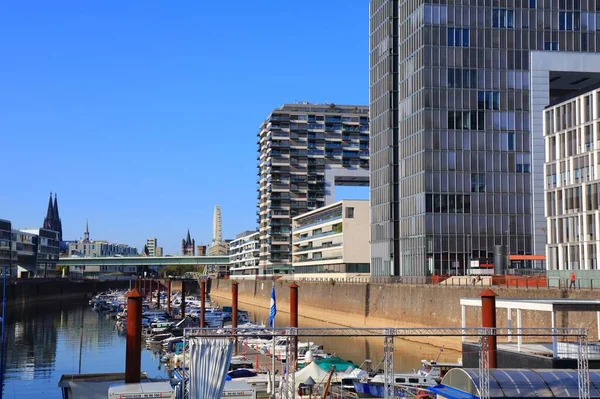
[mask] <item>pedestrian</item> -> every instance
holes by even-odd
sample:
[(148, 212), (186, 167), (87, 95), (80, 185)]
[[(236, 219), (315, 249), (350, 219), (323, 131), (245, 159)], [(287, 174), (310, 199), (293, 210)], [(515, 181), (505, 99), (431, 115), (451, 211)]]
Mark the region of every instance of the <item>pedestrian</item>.
[(572, 289), (570, 288), (574, 289), (575, 288), (575, 284), (576, 278), (575, 273), (572, 271), (570, 275), (570, 284), (569, 288)]

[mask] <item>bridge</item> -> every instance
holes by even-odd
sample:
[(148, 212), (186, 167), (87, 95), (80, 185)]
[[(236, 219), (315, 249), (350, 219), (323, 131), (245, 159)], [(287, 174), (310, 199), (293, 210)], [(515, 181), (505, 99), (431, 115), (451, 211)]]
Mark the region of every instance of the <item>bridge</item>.
[(222, 273), (226, 272), (229, 262), (229, 256), (179, 256), (145, 257), (138, 256), (134, 257), (78, 257), (60, 258), (58, 262), (58, 266), (68, 266), (72, 277), (76, 276), (88, 278), (97, 278), (98, 276), (115, 273), (133, 275), (140, 273), (145, 269), (149, 269), (157, 271), (166, 266), (206, 266), (209, 271)]
[(78, 257), (60, 258), (58, 262), (58, 266), (100, 266), (123, 267), (130, 266), (141, 267), (145, 266), (150, 267), (158, 267), (175, 265), (190, 266), (219, 265), (225, 265), (229, 264), (229, 256), (164, 256), (162, 257)]

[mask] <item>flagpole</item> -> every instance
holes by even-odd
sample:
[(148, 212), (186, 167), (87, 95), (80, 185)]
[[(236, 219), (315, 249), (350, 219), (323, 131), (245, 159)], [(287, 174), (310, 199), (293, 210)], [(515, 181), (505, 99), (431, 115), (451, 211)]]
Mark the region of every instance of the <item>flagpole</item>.
[[(275, 373), (275, 356), (276, 358), (275, 351), (275, 321), (276, 309), (275, 311), (275, 315), (272, 316), (272, 354), (271, 352), (272, 358), (272, 380), (273, 378), (272, 387), (272, 398), (275, 399), (275, 380), (276, 382)], [(276, 303), (274, 298), (274, 294), (275, 286), (273, 280), (272, 285), (272, 296), (273, 304), (271, 304), (271, 307)], [(273, 309), (271, 308), (269, 312), (273, 312)]]

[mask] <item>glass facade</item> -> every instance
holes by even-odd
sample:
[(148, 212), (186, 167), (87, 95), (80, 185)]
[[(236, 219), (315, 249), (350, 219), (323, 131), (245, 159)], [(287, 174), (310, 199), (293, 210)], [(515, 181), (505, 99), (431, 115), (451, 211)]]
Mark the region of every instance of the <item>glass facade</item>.
[(471, 260), (477, 260), (482, 264), (492, 264), (495, 246), (504, 246), (510, 254), (533, 254), (533, 188), (532, 145), (530, 56), (532, 51), (595, 52), (600, 50), (600, 0), (537, 0), (534, 5), (528, 0), (500, 0), (424, 1), (372, 0), (370, 4), (370, 73), (372, 244), (372, 270), (375, 275), (419, 275), (447, 273), (460, 274), (467, 270)]
[(600, 180), (597, 166), (600, 162), (600, 90), (596, 89), (547, 108), (545, 112), (544, 131), (546, 142), (546, 156), (545, 173), (546, 201), (545, 205), (548, 231), (547, 264), (549, 270), (598, 270), (597, 254), (600, 249), (600, 202), (598, 194), (600, 189)]

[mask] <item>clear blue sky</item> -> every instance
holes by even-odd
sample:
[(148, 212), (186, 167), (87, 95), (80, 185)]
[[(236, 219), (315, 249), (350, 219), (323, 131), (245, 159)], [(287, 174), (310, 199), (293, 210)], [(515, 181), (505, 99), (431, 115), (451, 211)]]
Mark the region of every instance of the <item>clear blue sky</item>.
[(275, 108), (287, 102), (300, 101), (368, 104), (368, 2), (364, 0), (242, 1), (27, 1), (5, 2), (0, 13), (0, 156), (3, 163), (0, 186), (0, 218), (12, 220), (14, 227), (40, 227), (45, 214), (49, 191), (57, 192), (65, 239), (80, 239), (88, 217), (92, 238), (143, 246), (146, 237), (155, 236), (168, 253), (176, 253), (188, 227), (197, 243), (210, 243), (213, 206), (218, 204), (222, 207), (224, 237), (231, 237), (243, 230), (256, 228), (256, 134), (261, 121)]

